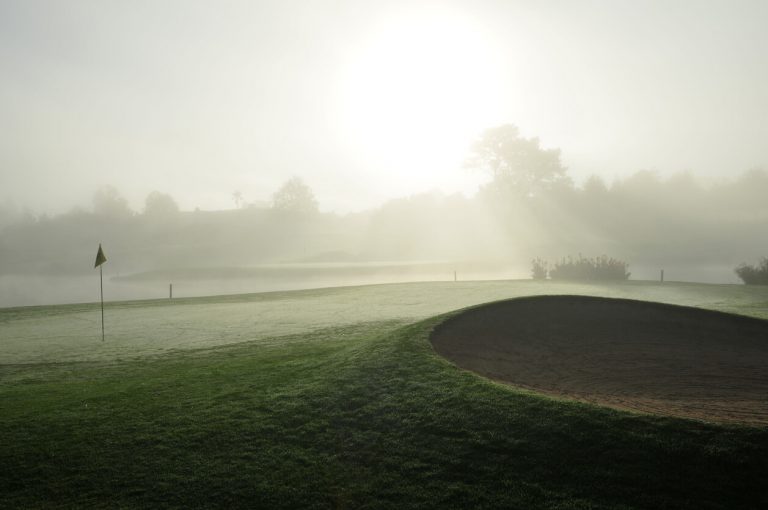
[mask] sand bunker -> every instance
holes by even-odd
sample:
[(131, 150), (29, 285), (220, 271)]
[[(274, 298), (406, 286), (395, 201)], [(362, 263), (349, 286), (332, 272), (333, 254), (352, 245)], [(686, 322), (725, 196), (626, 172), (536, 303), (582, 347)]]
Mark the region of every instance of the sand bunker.
[(624, 409), (714, 421), (768, 425), (768, 321), (693, 308), (638, 301), (577, 296), (540, 296), (499, 302), (473, 309), (451, 318), (436, 328), (431, 338), (435, 350), (459, 366), (496, 380), (544, 393)]

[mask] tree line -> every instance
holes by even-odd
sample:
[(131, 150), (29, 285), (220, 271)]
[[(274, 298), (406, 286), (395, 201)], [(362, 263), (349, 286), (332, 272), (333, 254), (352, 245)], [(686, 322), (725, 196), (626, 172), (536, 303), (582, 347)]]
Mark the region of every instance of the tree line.
[[(586, 252), (609, 253), (660, 267), (667, 263), (680, 264), (721, 264), (741, 267), (738, 275), (753, 275), (758, 268), (741, 263), (768, 254), (768, 173), (761, 169), (748, 170), (732, 179), (705, 187), (689, 172), (681, 172), (664, 179), (657, 172), (642, 170), (610, 184), (597, 175), (590, 176), (580, 187), (574, 184), (561, 162), (559, 150), (541, 148), (537, 138), (523, 138), (515, 126), (507, 125), (487, 130), (474, 146), (468, 166), (486, 171), (491, 179), (479, 196), (492, 207), (512, 232), (532, 232), (525, 243), (538, 249), (530, 255), (559, 258), (567, 254)], [(540, 275), (541, 268), (533, 270)]]
[(717, 265), (733, 267), (762, 258), (768, 251), (768, 174), (762, 170), (748, 170), (731, 179), (704, 186), (690, 173), (682, 172), (666, 178), (645, 169), (610, 183), (595, 174), (579, 185), (571, 179), (557, 149), (542, 148), (538, 139), (523, 137), (515, 126), (506, 125), (487, 130), (473, 145), (466, 167), (487, 173), (488, 181), (474, 197), (426, 193), (395, 199), (364, 212), (344, 215), (320, 211), (312, 189), (298, 178), (292, 178), (273, 194), (271, 204), (248, 204), (240, 193), (233, 193), (235, 209), (216, 211), (182, 211), (168, 193), (153, 192), (147, 196), (141, 213), (134, 212), (115, 188), (97, 190), (90, 210), (78, 209), (53, 217), (26, 215), (0, 223), (0, 273), (67, 273), (88, 271), (92, 248), (100, 241), (111, 247), (112, 261), (123, 260), (121, 272), (184, 266), (239, 265), (295, 261), (354, 262), (393, 260), (502, 260), (528, 271), (531, 259), (559, 260), (578, 253), (607, 254), (627, 263), (663, 268), (666, 264)]

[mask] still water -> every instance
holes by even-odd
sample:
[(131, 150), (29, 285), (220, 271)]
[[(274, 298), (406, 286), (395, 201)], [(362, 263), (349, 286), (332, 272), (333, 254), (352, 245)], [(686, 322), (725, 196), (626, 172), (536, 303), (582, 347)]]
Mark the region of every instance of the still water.
[[(260, 292), (415, 281), (450, 281), (522, 279), (529, 278), (528, 268), (508, 266), (502, 263), (458, 262), (389, 262), (356, 264), (281, 264), (231, 268), (206, 268), (159, 271), (129, 275), (111, 274), (108, 265), (104, 265), (104, 299), (108, 301), (167, 298), (172, 284), (174, 297), (187, 297)], [(99, 272), (95, 269), (91, 275), (74, 276), (20, 275), (0, 275), (0, 307), (91, 302), (99, 301)], [(719, 266), (664, 267), (666, 281), (713, 283), (740, 283), (731, 267)], [(661, 268), (632, 266), (630, 270), (632, 280), (659, 280)]]

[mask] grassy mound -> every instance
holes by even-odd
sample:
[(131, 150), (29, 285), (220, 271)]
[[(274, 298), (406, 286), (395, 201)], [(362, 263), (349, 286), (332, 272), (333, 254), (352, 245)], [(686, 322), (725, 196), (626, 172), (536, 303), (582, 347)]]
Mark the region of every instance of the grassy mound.
[(330, 327), (280, 338), (286, 342), (251, 342), (161, 355), (143, 360), (33, 365), (3, 365), (0, 422), (0, 507), (113, 507), (384, 508), (758, 508), (768, 506), (763, 474), (768, 472), (768, 430), (718, 426), (683, 420), (634, 415), (583, 404), (558, 401), (505, 387), (457, 369), (433, 352), (427, 337), (442, 317), (403, 327), (401, 321), (381, 321)]

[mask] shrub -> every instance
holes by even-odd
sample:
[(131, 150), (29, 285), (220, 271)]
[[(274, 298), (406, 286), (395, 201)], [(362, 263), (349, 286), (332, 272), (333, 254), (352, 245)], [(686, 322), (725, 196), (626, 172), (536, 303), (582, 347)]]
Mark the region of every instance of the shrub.
[(568, 257), (555, 264), (553, 268), (549, 271), (549, 276), (554, 280), (625, 280), (629, 278), (628, 265), (626, 262), (604, 255), (596, 258), (586, 258), (580, 254), (577, 258)]
[(537, 258), (532, 261), (532, 278), (535, 280), (543, 280), (547, 278), (548, 272), (548, 263), (540, 258)]
[(743, 263), (736, 268), (735, 272), (744, 283), (750, 285), (768, 285), (768, 257), (764, 257), (757, 265), (750, 265)]

